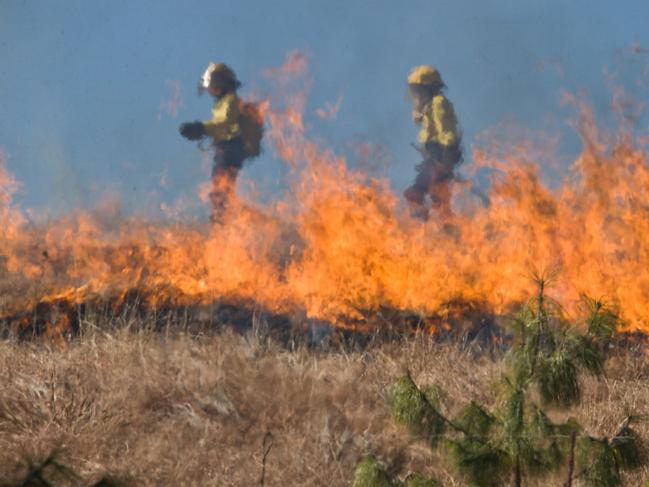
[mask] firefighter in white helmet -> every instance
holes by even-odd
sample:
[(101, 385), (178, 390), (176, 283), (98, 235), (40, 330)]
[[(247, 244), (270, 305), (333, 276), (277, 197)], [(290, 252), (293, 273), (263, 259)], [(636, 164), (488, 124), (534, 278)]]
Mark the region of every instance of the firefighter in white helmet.
[(210, 196), (212, 207), (212, 221), (220, 221), (229, 199), (233, 193), (238, 173), (246, 159), (255, 157), (260, 154), (263, 131), (263, 121), (256, 104), (241, 101), (237, 94), (240, 84), (231, 68), (222, 63), (210, 63), (202, 76), (199, 91), (206, 91), (215, 98), (211, 119), (203, 122), (199, 121), (183, 123), (179, 129), (182, 136), (190, 140), (199, 140), (209, 137), (215, 150), (214, 163), (212, 174), (213, 187)]

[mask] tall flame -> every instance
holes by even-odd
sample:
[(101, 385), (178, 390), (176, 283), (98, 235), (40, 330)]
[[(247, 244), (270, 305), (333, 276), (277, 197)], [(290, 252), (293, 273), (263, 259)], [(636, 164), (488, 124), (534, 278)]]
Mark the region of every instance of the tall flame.
[[(584, 148), (567, 177), (555, 189), (544, 184), (533, 152), (523, 143), (497, 156), (487, 150), (474, 150), (471, 171), (483, 166), (494, 170), (487, 204), (473, 195), (467, 183), (454, 184), (454, 213), (443, 220), (432, 218), (426, 223), (412, 218), (388, 181), (350, 168), (346, 161), (308, 138), (303, 116), (307, 90), (287, 89), (297, 79), (306, 80), (306, 61), (301, 55), (291, 54), (286, 65), (266, 72), (277, 83), (277, 95), (263, 103), (271, 149), (289, 165), (291, 192), (266, 207), (251, 201), (233, 200), (222, 224), (212, 227), (178, 223), (156, 224), (133, 217), (106, 222), (89, 211), (79, 211), (47, 225), (30, 225), (11, 199), (16, 183), (0, 164), (1, 264), (11, 278), (36, 283), (23, 301), (12, 300), (14, 308), (43, 300), (64, 298), (78, 303), (92, 295), (118, 295), (134, 288), (143, 290), (151, 302), (190, 304), (225, 298), (251, 300), (276, 311), (303, 310), (307, 316), (325, 319), (341, 326), (383, 307), (426, 313), (440, 312), (448, 303), (460, 300), (483, 302), (498, 314), (527, 296), (531, 290), (529, 275), (534, 269), (561, 268), (560, 279), (554, 290), (570, 310), (583, 294), (617, 303), (628, 328), (649, 331), (649, 167), (644, 140), (634, 138), (628, 126), (611, 135), (600, 130), (589, 107), (580, 104), (579, 130)], [(16, 311), (6, 304), (5, 311)]]

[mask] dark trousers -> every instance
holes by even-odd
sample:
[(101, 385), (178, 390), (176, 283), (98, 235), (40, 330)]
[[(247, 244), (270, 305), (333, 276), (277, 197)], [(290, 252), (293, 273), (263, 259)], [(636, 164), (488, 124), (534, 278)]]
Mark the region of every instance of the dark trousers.
[(416, 166), (417, 175), (412, 185), (404, 192), (404, 196), (419, 216), (426, 216), (428, 211), (426, 207), (426, 196), (430, 197), (433, 209), (440, 209), (445, 212), (450, 210), (450, 191), (449, 182), (454, 179), (456, 166), (460, 163), (462, 156), (459, 146), (446, 147), (435, 143), (429, 143), (419, 149), (424, 158), (422, 162)]
[(227, 203), (234, 191), (238, 174), (243, 165), (246, 155), (242, 138), (239, 137), (231, 140), (221, 142), (214, 144), (215, 149), (214, 162), (212, 170), (212, 190), (209, 195), (212, 207), (212, 221), (221, 221), (223, 215), (226, 209)]

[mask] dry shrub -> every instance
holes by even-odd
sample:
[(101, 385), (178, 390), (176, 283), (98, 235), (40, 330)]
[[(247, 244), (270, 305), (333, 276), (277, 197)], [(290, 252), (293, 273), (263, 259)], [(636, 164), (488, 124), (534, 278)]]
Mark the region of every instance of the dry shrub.
[[(16, 478), (26, 458), (46, 458), (52, 451), (88, 485), (107, 475), (130, 480), (136, 485), (202, 485), (245, 486), (261, 485), (264, 458), (264, 486), (341, 486), (351, 484), (358, 459), (370, 454), (380, 459), (392, 474), (404, 476), (415, 470), (437, 478), (445, 486), (461, 485), (459, 477), (441, 461), (431, 460), (430, 451), (393, 423), (388, 413), (386, 393), (406, 365), (417, 383), (436, 383), (458, 403), (474, 399), (488, 405), (495, 400), (490, 380), (498, 375), (500, 365), (485, 354), (449, 343), (442, 344), (423, 338), (370, 346), (367, 350), (321, 352), (300, 348), (290, 351), (270, 342), (227, 332), (199, 337), (119, 330), (107, 333), (96, 329), (60, 348), (43, 343), (0, 342), (0, 478)], [(603, 382), (588, 379), (576, 419), (595, 434), (609, 435), (629, 410), (643, 412), (649, 404), (649, 366), (641, 353), (621, 352), (613, 361)], [(638, 485), (649, 473), (646, 468), (628, 477), (628, 485)], [(645, 441), (649, 440), (649, 424), (641, 422), (635, 426)]]

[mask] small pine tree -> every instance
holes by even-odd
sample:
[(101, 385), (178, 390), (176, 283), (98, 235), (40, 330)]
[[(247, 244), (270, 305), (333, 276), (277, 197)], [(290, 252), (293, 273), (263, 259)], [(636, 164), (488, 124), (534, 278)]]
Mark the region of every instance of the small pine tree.
[(395, 487), (395, 483), (390, 478), (388, 474), (375, 459), (371, 457), (367, 457), (358, 464), (355, 471), (352, 487)]
[(402, 482), (397, 479), (392, 479), (387, 472), (374, 457), (367, 457), (357, 464), (354, 476), (352, 487), (439, 487), (439, 484), (434, 480), (419, 473), (411, 473)]
[[(597, 487), (609, 487), (621, 485), (621, 470), (635, 468), (643, 464), (637, 437), (630, 425), (631, 417), (627, 418), (611, 438), (595, 438), (586, 434), (574, 420), (553, 424), (543, 407), (566, 409), (579, 403), (581, 396), (580, 376), (586, 372), (600, 377), (604, 372), (605, 352), (609, 340), (614, 336), (618, 323), (616, 314), (601, 301), (585, 299), (587, 313), (585, 334), (565, 319), (558, 304), (546, 296), (547, 279), (537, 278), (539, 293), (524, 305), (512, 321), (512, 346), (506, 358), (507, 371), (500, 381), (500, 399), (495, 410), (490, 411), (473, 401), (453, 415), (447, 414), (440, 399), (441, 394), (438, 388), (419, 389), (408, 372), (398, 379), (390, 391), (389, 405), (395, 420), (420, 437), (433, 449), (442, 446), (470, 485), (481, 487), (501, 486), (509, 482), (516, 487), (522, 487), (525, 478), (544, 476), (566, 466), (566, 486), (572, 487), (574, 479), (580, 478)], [(367, 487), (384, 484), (359, 484)]]
[(440, 485), (434, 480), (419, 473), (413, 473), (406, 477), (403, 483), (403, 487), (437, 487)]
[[(53, 452), (46, 458), (38, 462), (34, 462), (28, 458), (26, 468), (27, 472), (22, 479), (6, 483), (4, 482), (0, 483), (0, 487), (50, 487), (66, 485), (75, 486), (82, 486), (83, 484), (80, 477), (71, 469), (59, 461), (57, 452)], [(91, 485), (91, 487), (117, 487), (121, 485), (127, 485), (126, 482), (108, 477), (104, 477)]]

